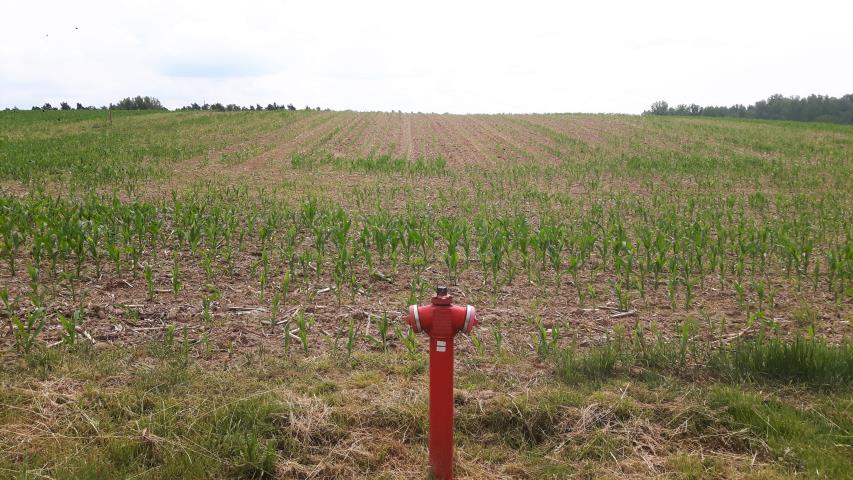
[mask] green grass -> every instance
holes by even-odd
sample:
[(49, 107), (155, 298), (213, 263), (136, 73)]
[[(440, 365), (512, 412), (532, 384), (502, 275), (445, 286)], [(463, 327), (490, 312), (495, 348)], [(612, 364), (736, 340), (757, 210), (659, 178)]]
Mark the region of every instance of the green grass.
[[(38, 375), (24, 364), (0, 372), (0, 442), (0, 471), (9, 478), (218, 478), (263, 478), (317, 471), (328, 477), (406, 476), (425, 467), (427, 373), (422, 369), (412, 376), (408, 364), (422, 359), (395, 353), (356, 354), (344, 364), (326, 355), (293, 360), (259, 352), (246, 352), (225, 365), (205, 362), (200, 346), (190, 347), (188, 363), (178, 343), (169, 347), (159, 342), (135, 347), (61, 349)], [(830, 392), (817, 392), (793, 384), (777, 390), (747, 383), (721, 383), (713, 379), (695, 381), (665, 374), (655, 377), (619, 374), (568, 385), (555, 375), (533, 381), (508, 375), (488, 362), (458, 373), (462, 399), (457, 401), (456, 424), (460, 476), (486, 472), (548, 478), (554, 475), (601, 476), (614, 469), (639, 469), (640, 453), (660, 466), (658, 472), (677, 478), (784, 478), (794, 474), (808, 478), (843, 478), (850, 469), (851, 400), (849, 386)], [(516, 367), (531, 368), (530, 358), (513, 357)], [(358, 453), (342, 457), (335, 453), (350, 450)]]
[(724, 420), (732, 430), (746, 428), (754, 438), (766, 442), (771, 458), (789, 465), (809, 478), (844, 478), (850, 475), (852, 454), (851, 435), (853, 428), (849, 411), (852, 406), (848, 389), (846, 394), (825, 399), (821, 409), (812, 406), (798, 407), (773, 397), (767, 398), (760, 394), (746, 391), (735, 387), (719, 386), (710, 390), (708, 400), (712, 407), (721, 409), (724, 414)]
[(568, 383), (591, 380), (603, 380), (629, 371), (633, 368), (642, 368), (650, 371), (694, 377), (706, 377), (735, 382), (752, 382), (793, 383), (821, 389), (846, 389), (853, 385), (853, 344), (846, 341), (839, 344), (829, 344), (822, 339), (797, 337), (789, 340), (776, 338), (741, 339), (726, 345), (708, 344), (693, 340), (682, 342), (661, 337), (646, 341), (637, 335), (629, 339), (618, 338), (583, 350), (570, 347), (554, 352), (557, 374)]
[(712, 368), (719, 374), (743, 380), (761, 379), (818, 385), (830, 388), (853, 384), (853, 344), (846, 342), (839, 345), (829, 345), (821, 339), (796, 337), (793, 341), (786, 341), (774, 338), (763, 341), (740, 341), (713, 354), (711, 362)]

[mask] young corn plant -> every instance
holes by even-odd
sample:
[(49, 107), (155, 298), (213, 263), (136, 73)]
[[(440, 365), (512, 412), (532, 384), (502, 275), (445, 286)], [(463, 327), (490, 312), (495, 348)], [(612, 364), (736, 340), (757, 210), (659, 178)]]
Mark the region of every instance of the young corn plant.
[(354, 319), (350, 319), (348, 326), (347, 335), (347, 340), (346, 345), (347, 355), (349, 358), (352, 354), (357, 338), (357, 327)]
[(163, 342), (165, 348), (169, 351), (174, 351), (174, 343), (176, 327), (174, 324), (169, 324), (166, 328), (164, 332)]
[(271, 300), (270, 307), (270, 325), (274, 327), (276, 323), (281, 310), (281, 301), (282, 297), (281, 292), (276, 292), (273, 296)]
[(155, 294), (155, 286), (154, 281), (153, 270), (150, 264), (147, 264), (144, 268), (144, 278), (146, 283), (146, 287), (147, 297), (148, 301), (153, 301)]
[(418, 345), (417, 338), (414, 332), (411, 328), (407, 330), (407, 332), (404, 336), (399, 326), (395, 326), (395, 336), (401, 340), (407, 351), (409, 355), (415, 355), (418, 350)]
[(37, 308), (25, 315), (23, 320), (17, 315), (12, 316), (10, 319), (13, 329), (15, 347), (19, 354), (28, 355), (35, 344), (37, 337), (44, 327), (46, 322), (46, 318), (41, 308)]
[(379, 319), (377, 323), (377, 327), (379, 335), (378, 341), (382, 348), (383, 352), (387, 352), (388, 344), (389, 318), (385, 312)]
[(537, 354), (540, 358), (545, 358), (557, 351), (560, 333), (559, 330), (559, 326), (555, 324), (550, 330), (545, 328), (543, 323), (540, 319), (537, 323), (537, 330), (534, 341)]
[(310, 327), (310, 323), (306, 316), (301, 308), (297, 313), (296, 318), (296, 322), (298, 331), (297, 334), (301, 344), (303, 351), (303, 353), (307, 354), (309, 349), (308, 332)]
[(289, 271), (284, 274), (281, 282), (279, 292), (281, 296), (281, 303), (282, 307), (286, 306), (287, 302), (288, 293), (289, 293), (292, 276), (291, 272)]
[(207, 324), (211, 323), (213, 318), (211, 311), (211, 296), (206, 296), (202, 298), (202, 317), (203, 321)]
[(67, 346), (72, 346), (76, 344), (77, 333), (76, 329), (77, 325), (77, 319), (76, 312), (69, 317), (65, 317), (61, 312), (57, 317), (57, 321), (61, 329), (61, 338), (63, 343)]
[(16, 274), (16, 259), (18, 250), (23, 242), (24, 238), (16, 226), (10, 221), (0, 220), (0, 230), (2, 230), (3, 240), (3, 250), (8, 262), (10, 274), (13, 278)]
[(180, 265), (179, 258), (176, 252), (173, 257), (173, 265), (171, 273), (171, 282), (173, 295), (177, 297), (180, 291), (182, 286), (180, 276)]
[(5, 288), (0, 289), (0, 301), (2, 301), (7, 313), (7, 316), (11, 318), (17, 306), (16, 304), (17, 302), (10, 299), (9, 289), (4, 287)]
[(504, 335), (502, 330), (502, 326), (500, 323), (496, 323), (491, 326), (491, 330), (495, 345), (496, 351), (499, 355), (502, 351), (504, 339)]
[(452, 217), (444, 217), (438, 221), (439, 231), (447, 243), (447, 249), (444, 255), (444, 262), (448, 269), (448, 273), (451, 281), (454, 285), (457, 283), (459, 274), (459, 256), (458, 249), (459, 243), (465, 233), (467, 225), (463, 220)]
[(260, 261), (261, 265), (261, 270), (259, 278), (259, 288), (260, 286), (259, 295), (260, 301), (264, 301), (267, 286), (269, 277), (269, 259), (268, 250), (264, 249), (262, 252)]
[(283, 345), (285, 356), (290, 356), (290, 348), (292, 340), (292, 334), (290, 328), (291, 319), (290, 321), (289, 319), (284, 322), (283, 327)]
[(475, 331), (472, 330), (469, 335), (469, 337), (478, 355), (484, 355), (484, 346), (481, 340)]

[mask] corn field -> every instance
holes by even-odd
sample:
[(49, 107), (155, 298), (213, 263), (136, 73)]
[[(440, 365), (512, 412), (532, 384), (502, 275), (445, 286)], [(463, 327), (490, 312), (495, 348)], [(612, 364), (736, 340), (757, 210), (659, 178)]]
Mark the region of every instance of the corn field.
[(851, 337), (853, 330), (853, 127), (730, 119), (577, 115), (453, 115), (279, 110), (250, 112), (113, 112), (111, 124), (102, 112), (0, 112), (0, 433), (0, 471), (19, 478), (389, 478), (417, 478), (426, 468), (426, 339), (404, 325), (408, 305), (428, 302), (436, 286), (448, 286), (457, 303), (475, 305), (480, 326), (457, 340), (457, 468), (462, 478), (655, 477), (782, 478), (816, 471), (821, 479), (849, 472)]

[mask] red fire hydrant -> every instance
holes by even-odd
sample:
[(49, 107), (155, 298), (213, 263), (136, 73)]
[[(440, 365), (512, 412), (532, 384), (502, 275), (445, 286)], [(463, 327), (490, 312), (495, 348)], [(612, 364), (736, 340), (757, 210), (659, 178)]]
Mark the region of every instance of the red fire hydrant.
[(469, 333), (477, 323), (474, 307), (470, 305), (464, 306), (454, 305), (446, 287), (438, 287), (430, 305), (421, 306), (413, 305), (409, 307), (408, 323), (415, 332), (425, 331), (430, 337), (429, 379), (430, 383), (429, 404), (429, 460), (433, 476), (438, 479), (449, 480), (453, 478), (454, 422), (453, 374), (454, 370), (454, 337), (457, 332)]

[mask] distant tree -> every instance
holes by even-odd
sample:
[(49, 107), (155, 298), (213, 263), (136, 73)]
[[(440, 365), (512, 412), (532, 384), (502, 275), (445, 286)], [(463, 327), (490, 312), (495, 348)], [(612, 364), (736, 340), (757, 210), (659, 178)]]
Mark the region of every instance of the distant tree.
[(648, 113), (655, 115), (666, 115), (670, 113), (669, 104), (665, 101), (661, 100), (653, 103)]
[(111, 108), (122, 110), (156, 110), (165, 109), (162, 105), (159, 99), (147, 96), (136, 96), (135, 98), (127, 97), (121, 100), (115, 105), (111, 104)]
[(61, 110), (71, 110), (71, 109), (70, 105), (66, 102), (61, 102), (60, 106)]
[(296, 107), (291, 103), (287, 105), (287, 109), (290, 111), (295, 111), (296, 109)]
[(42, 107), (37, 106), (33, 106), (31, 109), (32, 111), (41, 110), (42, 110)]
[(43, 111), (56, 110), (49, 102), (46, 102), (41, 108)]
[(83, 105), (79, 102), (77, 102), (76, 105), (76, 110), (83, 110), (85, 109)]

